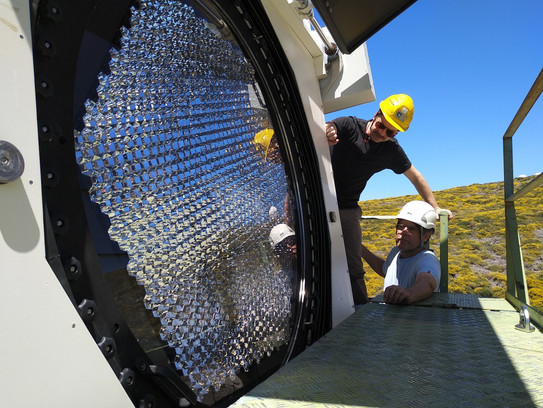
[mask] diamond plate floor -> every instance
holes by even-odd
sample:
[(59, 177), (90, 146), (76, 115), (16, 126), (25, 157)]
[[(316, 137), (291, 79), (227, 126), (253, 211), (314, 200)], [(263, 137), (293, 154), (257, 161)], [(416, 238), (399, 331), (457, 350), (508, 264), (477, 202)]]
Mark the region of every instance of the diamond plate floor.
[(519, 322), (519, 314), (503, 299), (482, 300), (476, 297), (441, 294), (418, 306), (395, 306), (378, 303), (368, 303), (283, 368), (231, 406), (238, 407), (543, 407), (543, 334), (537, 329), (530, 334), (514, 329)]

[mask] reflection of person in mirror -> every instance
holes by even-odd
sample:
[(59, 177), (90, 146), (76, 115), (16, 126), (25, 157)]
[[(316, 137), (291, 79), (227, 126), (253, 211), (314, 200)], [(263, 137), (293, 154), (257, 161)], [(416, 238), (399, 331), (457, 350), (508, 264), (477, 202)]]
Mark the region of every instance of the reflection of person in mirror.
[[(267, 128), (255, 134), (253, 142), (264, 162), (268, 161), (274, 164), (283, 164), (278, 143), (273, 129)], [(288, 225), (292, 225), (292, 206), (289, 192), (287, 192), (284, 202), (285, 221)]]
[(293, 289), (296, 282), (297, 258), (297, 249), (295, 231), (284, 222), (273, 227), (269, 235), (269, 241), (273, 251), (279, 262), (282, 271), (288, 275)]
[(362, 245), (362, 257), (376, 273), (384, 277), (384, 302), (392, 304), (411, 304), (426, 299), (439, 289), (440, 277), (440, 263), (433, 251), (429, 250), (429, 241), (436, 228), (436, 216), (434, 208), (428, 203), (421, 201), (413, 201), (406, 204), (396, 216), (397, 220), (395, 237), (396, 245), (391, 250), (385, 260), (377, 256)]

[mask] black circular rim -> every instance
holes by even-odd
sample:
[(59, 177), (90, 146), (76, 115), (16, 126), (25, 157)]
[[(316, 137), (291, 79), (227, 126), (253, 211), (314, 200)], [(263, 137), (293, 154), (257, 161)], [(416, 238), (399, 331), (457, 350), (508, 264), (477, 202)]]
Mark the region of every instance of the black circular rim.
[[(134, 403), (149, 402), (162, 406), (176, 405), (182, 396), (195, 406), (201, 405), (192, 392), (166, 363), (168, 355), (149, 356), (142, 350), (118, 309), (103, 277), (84, 213), (90, 180), (82, 176), (75, 160), (73, 130), (81, 127), (81, 110), (83, 103), (96, 89), (98, 72), (107, 68), (107, 61), (93, 60), (89, 50), (81, 50), (82, 38), (90, 33), (102, 39), (105, 47), (120, 47), (120, 27), (128, 27), (132, 7), (138, 7), (137, 1), (123, 0), (114, 2), (79, 0), (63, 1), (45, 0), (34, 3), (34, 53), (39, 135), (46, 231), (46, 256), (52, 268), (85, 322), (91, 334)], [(268, 376), (328, 331), (331, 327), (329, 234), (316, 154), (293, 72), (261, 4), (250, 0), (236, 0), (229, 2), (208, 2), (209, 6), (223, 18), (254, 67), (277, 133), (286, 171), (291, 183), (297, 210), (299, 266), (305, 285), (305, 296), (297, 306), (293, 336), (287, 350), (281, 351), (279, 360), (272, 356), (251, 369), (253, 377), (244, 388), (216, 402), (216, 406), (227, 405)], [(89, 60), (87, 72), (77, 71), (78, 59), (85, 57)], [(105, 55), (100, 49), (97, 55)]]

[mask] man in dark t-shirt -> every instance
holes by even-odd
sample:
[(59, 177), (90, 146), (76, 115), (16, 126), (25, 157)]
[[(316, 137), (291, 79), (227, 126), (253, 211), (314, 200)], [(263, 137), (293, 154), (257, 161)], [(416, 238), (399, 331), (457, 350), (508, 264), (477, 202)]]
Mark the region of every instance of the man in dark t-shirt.
[(355, 305), (366, 304), (368, 300), (364, 277), (364, 271), (362, 261), (362, 240), (360, 224), (361, 210), (358, 204), (362, 192), (371, 176), (385, 169), (390, 169), (396, 173), (405, 175), (415, 187), (422, 198), (434, 208), (437, 214), (441, 211), (428, 184), (420, 172), (416, 170), (395, 138), (398, 131), (404, 132), (408, 129), (413, 117), (414, 107), (412, 99), (406, 94), (397, 94), (389, 97), (380, 103), (380, 109), (371, 120), (365, 120), (354, 117), (339, 117), (326, 124), (326, 135), (329, 145), (333, 146), (331, 156), (341, 223), (354, 301)]

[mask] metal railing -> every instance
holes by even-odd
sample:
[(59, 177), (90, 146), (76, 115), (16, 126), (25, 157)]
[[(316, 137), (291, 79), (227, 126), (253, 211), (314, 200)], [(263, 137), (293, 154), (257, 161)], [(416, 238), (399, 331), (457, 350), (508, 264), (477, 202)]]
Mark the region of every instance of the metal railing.
[(542, 69), (514, 118), (503, 136), (504, 178), (504, 193), (506, 245), (507, 284), (506, 299), (519, 310), (525, 305), (533, 320), (539, 327), (543, 327), (543, 316), (530, 306), (528, 290), (525, 273), (515, 206), (515, 202), (537, 187), (543, 185), (543, 174), (540, 174), (529, 183), (516, 191), (514, 185), (512, 140), (515, 133), (543, 91), (543, 69)]

